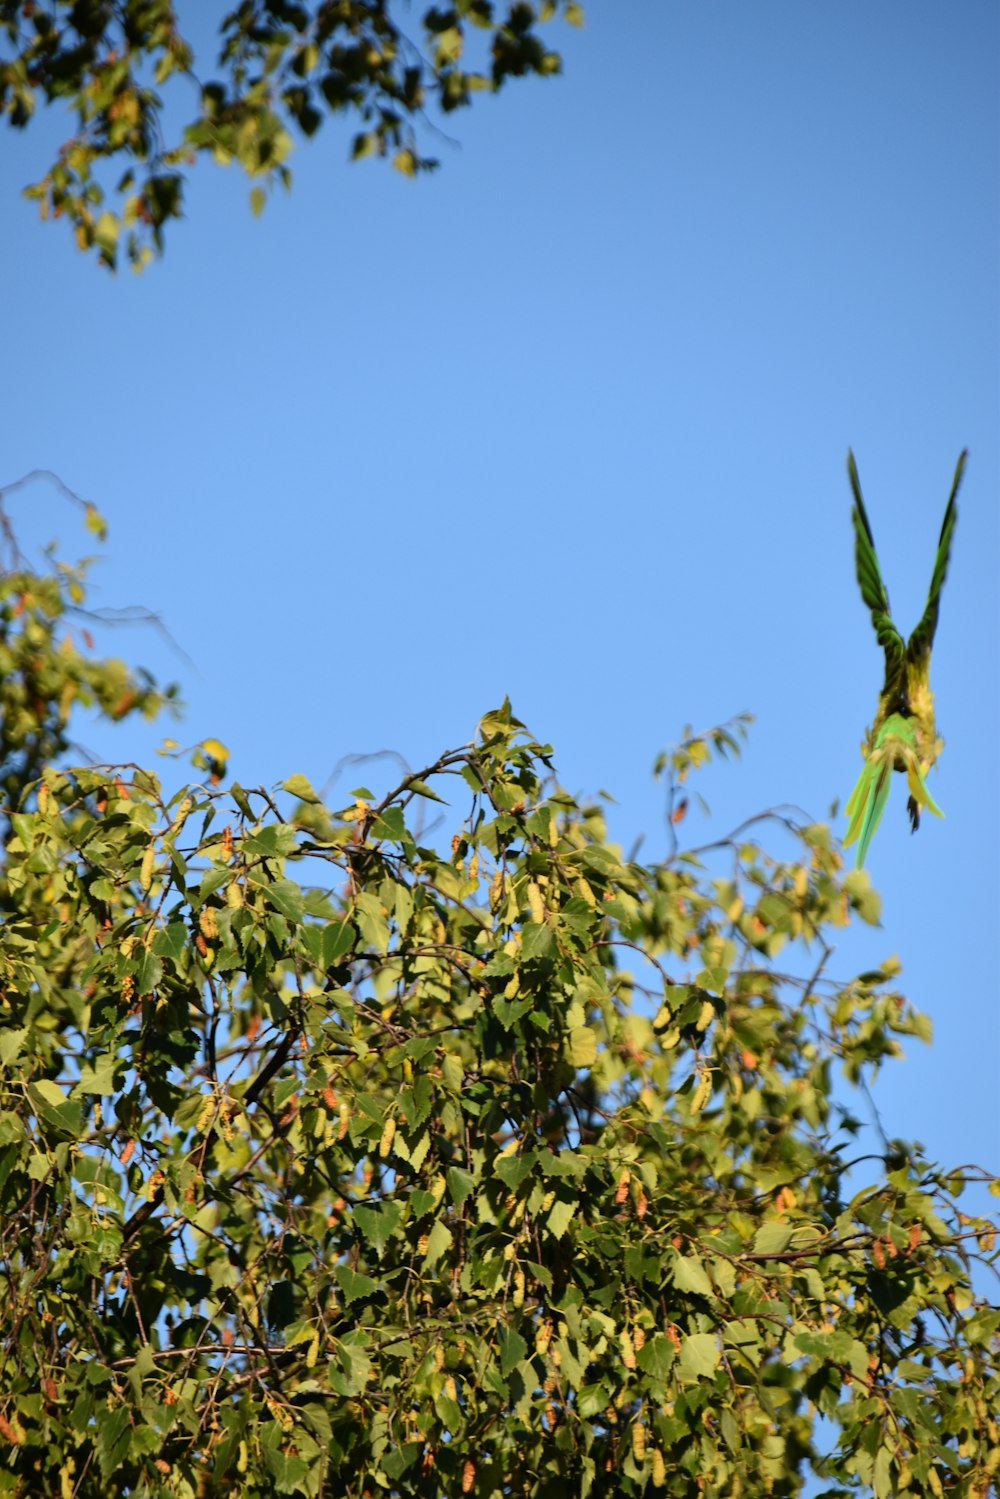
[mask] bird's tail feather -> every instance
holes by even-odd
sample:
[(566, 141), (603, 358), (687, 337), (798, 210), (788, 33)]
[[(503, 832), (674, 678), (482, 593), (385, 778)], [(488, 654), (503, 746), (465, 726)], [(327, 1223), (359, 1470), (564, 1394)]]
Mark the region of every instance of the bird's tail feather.
[(889, 795), (892, 770), (891, 760), (887, 759), (866, 762), (844, 811), (852, 819), (842, 843), (847, 846), (858, 840), (856, 867), (862, 867), (871, 841), (882, 817)]

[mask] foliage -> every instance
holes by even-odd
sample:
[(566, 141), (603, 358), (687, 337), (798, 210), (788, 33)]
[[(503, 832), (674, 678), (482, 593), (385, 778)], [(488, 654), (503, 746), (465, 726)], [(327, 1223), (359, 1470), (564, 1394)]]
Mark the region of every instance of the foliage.
[[(102, 263), (114, 267), (121, 247), (136, 268), (162, 247), (164, 226), (182, 213), (184, 171), (204, 152), (220, 163), (238, 162), (255, 181), (250, 200), (259, 212), (270, 184), (288, 181), (293, 128), (312, 138), (328, 114), (357, 115), (361, 127), (353, 140), (353, 156), (387, 155), (406, 176), (434, 168), (438, 162), (420, 151), (415, 126), (431, 103), (447, 114), (470, 103), (475, 91), (498, 91), (509, 78), (558, 73), (561, 59), (542, 42), (537, 26), (557, 14), (580, 25), (583, 8), (572, 0), (511, 1), (459, 0), (423, 11), (421, 47), (408, 36), (409, 13), (393, 0), (242, 0), (219, 22), (218, 76), (202, 82), (192, 43), (182, 34), (173, 0), (0, 0), (0, 34), (12, 50), (0, 59), (0, 108), (14, 127), (27, 126), (39, 100), (64, 100), (76, 117), (76, 128), (43, 178), (26, 191), (39, 202), (42, 216), (67, 217), (82, 248), (93, 249)], [(165, 108), (160, 90), (180, 79), (192, 86), (197, 99), (194, 114), (169, 143), (164, 137)], [(125, 167), (107, 207), (108, 190), (100, 169), (118, 163)], [(483, 62), (471, 62), (467, 53), (478, 36)]]
[[(815, 1474), (829, 1494), (986, 1495), (998, 1469), (998, 1312), (975, 1297), (972, 1262), (995, 1259), (993, 1228), (956, 1207), (971, 1168), (947, 1174), (896, 1141), (865, 1186), (847, 1182), (857, 1122), (831, 1097), (837, 1069), (859, 1082), (929, 1027), (893, 987), (896, 963), (843, 984), (826, 972), (832, 934), (880, 909), (865, 872), (848, 872), (826, 827), (764, 817), (715, 848), (640, 864), (609, 843), (601, 811), (559, 788), (550, 757), (504, 705), (483, 718), (475, 738), (377, 797), (360, 786), (343, 806), (329, 808), (300, 773), (274, 791), (219, 785), (223, 747), (206, 740), (209, 780), (169, 793), (146, 768), (56, 765), (70, 698), (84, 689), (113, 717), (119, 667), (79, 656), (62, 632), (82, 577), (67, 570), (4, 579), (6, 846), (0, 1016), (1, 1495), (353, 1495), (793, 1495)], [(675, 830), (681, 819), (680, 785), (715, 749), (736, 750), (740, 724), (687, 740), (660, 761)], [(772, 856), (750, 835), (769, 830), (790, 852)], [(452, 841), (423, 827), (434, 813), (447, 817)]]
[[(58, 562), (50, 575), (38, 575), (18, 552), (5, 512), (0, 505), (0, 529), (9, 555), (0, 564), (0, 791), (5, 809), (16, 808), (22, 789), (69, 748), (68, 727), (71, 711), (82, 706), (94, 708), (115, 722), (137, 712), (151, 718), (177, 696), (174, 687), (160, 693), (147, 673), (134, 673), (120, 660), (95, 660), (77, 647), (71, 634), (60, 630), (67, 613), (79, 617), (84, 647), (90, 639), (83, 607), (87, 562), (71, 566)], [(105, 524), (94, 507), (69, 496), (84, 508), (87, 528), (102, 538)]]

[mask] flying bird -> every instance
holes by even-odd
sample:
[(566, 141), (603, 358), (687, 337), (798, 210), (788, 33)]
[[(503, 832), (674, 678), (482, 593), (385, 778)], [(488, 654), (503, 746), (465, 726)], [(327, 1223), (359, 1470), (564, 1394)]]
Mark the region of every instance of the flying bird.
[(925, 777), (944, 747), (936, 731), (932, 693), (929, 684), (929, 663), (939, 612), (940, 593), (946, 576), (957, 515), (956, 499), (967, 457), (967, 449), (960, 454), (942, 524), (927, 602), (919, 622), (906, 643), (891, 618), (888, 595), (880, 573), (870, 523), (865, 509), (853, 453), (849, 449), (847, 467), (854, 498), (852, 517), (855, 535), (856, 570), (862, 597), (870, 612), (878, 641), (885, 653), (885, 677), (875, 718), (862, 747), (865, 765), (844, 810), (850, 824), (842, 843), (846, 846), (858, 841), (856, 865), (861, 868), (887, 802), (892, 770), (906, 774), (910, 793), (907, 806), (913, 832), (918, 828), (921, 806), (937, 816), (944, 816), (926, 788)]

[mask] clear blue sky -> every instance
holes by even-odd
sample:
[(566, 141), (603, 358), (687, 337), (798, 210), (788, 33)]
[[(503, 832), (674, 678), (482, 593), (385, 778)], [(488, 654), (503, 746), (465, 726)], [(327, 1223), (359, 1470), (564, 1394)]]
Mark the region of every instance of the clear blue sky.
[[(702, 728), (746, 707), (758, 716), (744, 762), (704, 777), (714, 833), (775, 802), (796, 802), (820, 818), (851, 790), (883, 662), (854, 580), (845, 451), (853, 444), (896, 617), (907, 632), (921, 612), (956, 454), (971, 450), (932, 675), (946, 750), (930, 784), (946, 814), (911, 839), (898, 786), (868, 861), (884, 900), (883, 929), (844, 938), (833, 965), (844, 978), (897, 951), (907, 994), (933, 1017), (937, 1040), (885, 1074), (876, 1093), (889, 1133), (920, 1137), (939, 1159), (1000, 1167), (1000, 1065), (998, 723), (1000, 418), (1000, 11), (991, 0), (827, 4), (590, 0), (585, 30), (552, 29), (567, 63), (563, 79), (516, 85), (450, 122), (440, 174), (411, 184), (378, 164), (347, 165), (348, 128), (330, 123), (294, 156), (295, 186), (253, 221), (239, 173), (200, 165), (162, 263), (112, 280), (16, 195), (69, 128), (52, 110), (22, 137), (0, 135), (3, 237), (2, 484), (47, 467), (106, 512), (112, 530), (94, 602), (158, 610), (195, 667), (175, 658), (153, 632), (104, 637), (104, 645), (183, 681), (189, 742), (213, 733), (234, 748), (232, 771), (246, 783), (273, 782), (299, 770), (321, 784), (343, 754), (393, 747), (415, 766), (471, 736), (477, 718), (503, 697), (546, 740), (570, 789), (615, 793), (615, 833), (652, 857), (666, 842), (651, 760), (689, 722)], [(64, 556), (88, 547), (74, 514), (41, 485), (11, 505), (26, 542), (59, 535)], [(150, 757), (160, 734), (98, 731), (88, 745), (103, 758)]]

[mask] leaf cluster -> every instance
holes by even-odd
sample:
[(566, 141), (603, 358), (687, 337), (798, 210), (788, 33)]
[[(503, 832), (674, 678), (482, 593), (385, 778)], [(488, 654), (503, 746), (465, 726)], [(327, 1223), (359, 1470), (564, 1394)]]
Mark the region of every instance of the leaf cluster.
[[(176, 688), (160, 691), (146, 672), (134, 672), (121, 659), (96, 657), (83, 603), (87, 565), (56, 563), (48, 575), (40, 575), (16, 555), (9, 570), (0, 571), (0, 795), (6, 808), (17, 807), (23, 788), (70, 748), (69, 726), (72, 713), (87, 708), (116, 723), (135, 713), (151, 718), (176, 700)], [(104, 525), (94, 511), (87, 516), (93, 530)], [(75, 617), (76, 631), (65, 629), (66, 617)], [(0, 510), (0, 525), (6, 523)]]
[[(998, 1312), (978, 1297), (972, 1267), (995, 1262), (994, 1228), (956, 1205), (972, 1170), (947, 1174), (898, 1141), (858, 1185), (857, 1122), (833, 1096), (837, 1073), (863, 1081), (928, 1026), (894, 987), (895, 962), (845, 983), (828, 973), (834, 933), (879, 911), (866, 875), (847, 873), (828, 829), (779, 819), (792, 856), (777, 859), (746, 834), (644, 864), (608, 839), (601, 810), (560, 788), (550, 754), (503, 705), (482, 719), (475, 738), (377, 796), (364, 786), (333, 807), (298, 773), (273, 790), (209, 783), (169, 791), (145, 768), (64, 765), (56, 727), (41, 758), (27, 754), (31, 708), (12, 699), (4, 883), (0, 986), (0, 1469), (0, 1494), (140, 1495), (498, 1495), (792, 1495), (818, 1476), (829, 1494), (986, 1495), (997, 1473)], [(19, 642), (33, 619), (48, 723), (69, 679), (114, 706), (98, 667), (57, 669), (63, 576), (12, 583), (5, 641)], [(712, 747), (737, 748), (727, 729), (691, 737), (659, 766), (674, 791)], [(443, 807), (451, 836), (426, 825)]]
[[(353, 158), (376, 154), (410, 177), (439, 164), (418, 145), (417, 127), (431, 104), (446, 114), (468, 105), (477, 91), (497, 92), (509, 78), (558, 73), (560, 57), (546, 46), (537, 28), (556, 14), (580, 25), (583, 9), (571, 0), (545, 0), (540, 4), (465, 0), (424, 10), (419, 42), (409, 35), (407, 10), (391, 0), (241, 0), (220, 22), (214, 75), (206, 78), (171, 0), (48, 0), (0, 0), (0, 103), (0, 110), (15, 129), (27, 127), (40, 101), (63, 101), (75, 117), (75, 129), (44, 176), (25, 191), (39, 202), (42, 217), (67, 218), (79, 245), (113, 268), (122, 253), (138, 269), (162, 246), (166, 224), (182, 215), (185, 171), (204, 153), (221, 163), (237, 162), (254, 181), (251, 204), (259, 213), (270, 185), (289, 182), (293, 132), (312, 138), (329, 114), (356, 118)], [(176, 100), (178, 80), (186, 80), (198, 103), (178, 133), (166, 134), (166, 88)], [(104, 170), (117, 164), (125, 168), (113, 186)]]

